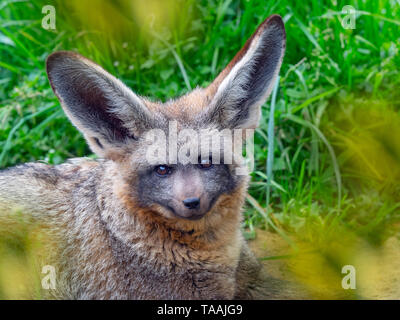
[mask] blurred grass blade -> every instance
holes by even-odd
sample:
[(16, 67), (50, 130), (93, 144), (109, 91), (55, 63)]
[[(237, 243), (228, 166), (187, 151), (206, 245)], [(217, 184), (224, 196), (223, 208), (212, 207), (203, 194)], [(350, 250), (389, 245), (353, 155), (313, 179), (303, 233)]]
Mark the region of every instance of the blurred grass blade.
[[(276, 188), (285, 193), (288, 193), (286, 189), (282, 186), (273, 180), (271, 180), (271, 185)], [(254, 173), (258, 175), (267, 181), (268, 181), (268, 179), (266, 175), (263, 172), (259, 171), (255, 171)], [(263, 183), (264, 185), (269, 183), (267, 182), (268, 183)]]
[(0, 10), (4, 9), (7, 6), (12, 3), (24, 2), (28, 2), (29, 0), (3, 0), (1, 4), (0, 2)]
[(341, 87), (336, 87), (336, 88), (329, 90), (315, 96), (308, 99), (304, 102), (298, 106), (293, 108), (291, 111), (291, 113), (295, 113), (310, 105), (312, 103), (316, 101), (331, 95), (339, 90), (340, 90)]
[(154, 31), (152, 34), (164, 44), (166, 45), (169, 50), (173, 55), (178, 65), (182, 75), (184, 79), (185, 84), (188, 90), (192, 90), (192, 88), (190, 83), (189, 78), (186, 71), (182, 61), (181, 59), (175, 50), (172, 45), (171, 45), (165, 40), (156, 33)]
[(7, 45), (9, 45), (15, 47), (15, 43), (10, 38), (5, 36), (4, 34), (0, 33), (0, 43)]
[(264, 219), (267, 224), (280, 235), (282, 236), (282, 238), (286, 240), (286, 242), (294, 248), (296, 248), (296, 246), (294, 243), (281, 228), (278, 228), (271, 219), (265, 209), (261, 207), (257, 201), (250, 195), (248, 194), (246, 197), (246, 199), (252, 206), (257, 212), (259, 212)]
[(20, 73), (20, 70), (19, 70), (13, 66), (2, 61), (0, 61), (0, 67), (4, 68), (16, 73)]
[(274, 86), (272, 95), (271, 104), (269, 115), (268, 130), (268, 149), (266, 169), (267, 175), (267, 180), (266, 203), (266, 207), (268, 211), (270, 201), (271, 183), (273, 180), (273, 173), (274, 151), (274, 119), (276, 100), (277, 92), (278, 90), (280, 77), (278, 75)]

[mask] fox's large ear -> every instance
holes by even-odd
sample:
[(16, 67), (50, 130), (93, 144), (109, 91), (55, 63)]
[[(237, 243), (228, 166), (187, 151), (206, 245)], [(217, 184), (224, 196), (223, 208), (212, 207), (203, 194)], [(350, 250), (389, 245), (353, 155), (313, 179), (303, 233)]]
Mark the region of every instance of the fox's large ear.
[(283, 22), (280, 16), (274, 15), (266, 19), (257, 29), (229, 64), (206, 90), (211, 102), (205, 110), (206, 121), (215, 122), (220, 126), (226, 128), (254, 128), (258, 126), (261, 112), (261, 106), (266, 100), (270, 93), (280, 69), (286, 45), (286, 36)]
[(152, 115), (141, 98), (136, 95), (120, 81), (91, 61), (73, 52), (60, 51), (52, 54), (48, 57), (46, 62), (47, 72), (50, 83), (66, 114), (74, 125), (83, 133), (92, 150), (100, 156), (112, 158), (118, 156), (130, 140), (134, 140), (141, 131), (150, 125)]

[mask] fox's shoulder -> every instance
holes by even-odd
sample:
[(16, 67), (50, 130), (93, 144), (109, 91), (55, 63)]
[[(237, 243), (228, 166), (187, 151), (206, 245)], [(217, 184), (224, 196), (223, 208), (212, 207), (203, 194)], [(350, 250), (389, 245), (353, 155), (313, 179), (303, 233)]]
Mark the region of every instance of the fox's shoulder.
[(90, 184), (94, 186), (103, 172), (102, 167), (106, 162), (102, 160), (96, 160), (84, 158), (78, 159), (71, 159), (60, 165), (53, 165), (43, 162), (35, 162), (27, 163), (8, 168), (0, 171), (0, 209), (7, 210), (11, 209), (15, 207), (21, 208), (28, 212), (45, 212), (50, 210), (57, 211), (67, 199), (71, 199), (71, 195), (77, 193), (75, 190), (89, 188)]
[(85, 158), (73, 158), (67, 160), (65, 163), (57, 165), (49, 164), (43, 161), (25, 163), (12, 167), (0, 170), (0, 179), (16, 179), (27, 183), (32, 182), (37, 182), (41, 183), (41, 186), (47, 185), (52, 186), (56, 186), (61, 181), (66, 179), (70, 180), (82, 178), (88, 175), (93, 174), (95, 170), (104, 165), (105, 161), (106, 160)]
[(54, 166), (55, 171), (63, 178), (79, 179), (79, 177), (86, 178), (84, 177), (96, 175), (96, 173), (102, 170), (106, 166), (109, 161), (102, 159), (80, 158), (70, 158), (65, 162), (61, 164)]

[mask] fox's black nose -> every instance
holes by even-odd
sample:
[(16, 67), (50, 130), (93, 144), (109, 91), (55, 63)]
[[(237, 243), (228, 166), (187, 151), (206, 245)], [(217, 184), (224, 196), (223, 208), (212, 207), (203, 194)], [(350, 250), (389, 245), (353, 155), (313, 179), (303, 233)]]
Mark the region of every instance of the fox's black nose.
[(188, 198), (184, 200), (183, 201), (184, 205), (188, 208), (190, 209), (194, 209), (198, 208), (200, 203), (200, 199), (196, 197), (192, 197), (194, 198)]

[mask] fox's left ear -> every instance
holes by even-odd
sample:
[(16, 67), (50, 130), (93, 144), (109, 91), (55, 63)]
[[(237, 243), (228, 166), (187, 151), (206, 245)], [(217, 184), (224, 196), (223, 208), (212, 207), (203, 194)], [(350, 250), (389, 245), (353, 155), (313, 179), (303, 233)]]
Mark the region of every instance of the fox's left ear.
[(257, 29), (233, 59), (206, 90), (211, 102), (205, 110), (206, 121), (217, 123), (219, 127), (232, 129), (237, 128), (245, 129), (258, 127), (261, 111), (261, 106), (268, 98), (280, 69), (286, 45), (286, 36), (283, 22), (280, 16), (274, 15), (266, 19)]

